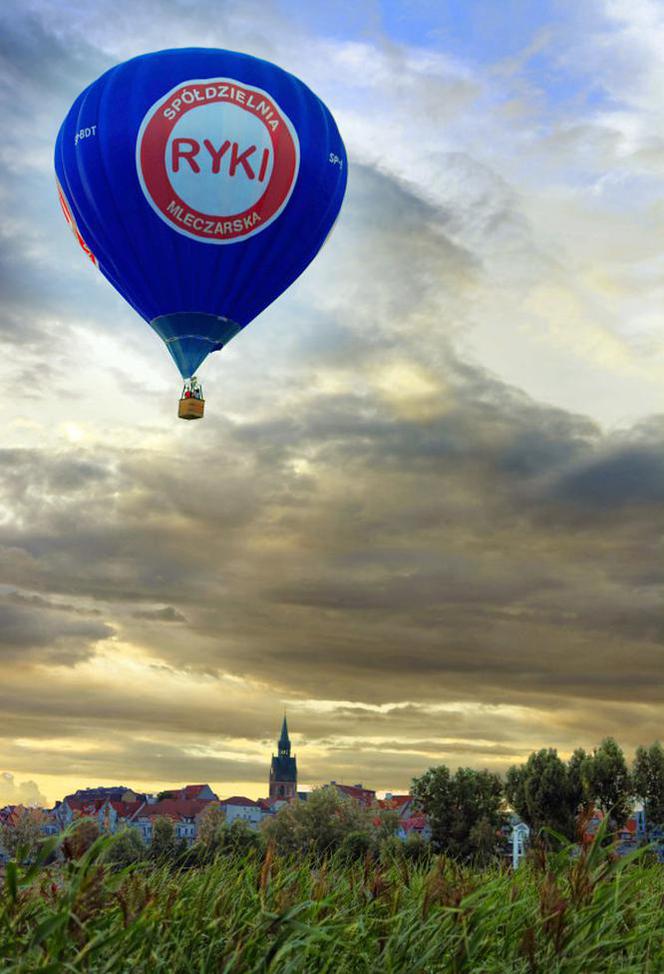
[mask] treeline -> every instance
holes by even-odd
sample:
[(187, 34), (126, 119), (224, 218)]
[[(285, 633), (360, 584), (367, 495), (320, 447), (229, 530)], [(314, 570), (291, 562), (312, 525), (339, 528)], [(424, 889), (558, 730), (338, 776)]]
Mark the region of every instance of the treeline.
[[(282, 856), (323, 858), (334, 853), (349, 861), (370, 857), (384, 860), (396, 857), (420, 861), (437, 852), (458, 860), (484, 865), (506, 851), (510, 813), (515, 812), (542, 841), (551, 843), (558, 836), (570, 842), (578, 841), (592, 813), (599, 810), (608, 818), (608, 834), (621, 828), (632, 812), (635, 800), (643, 801), (647, 830), (664, 829), (664, 749), (659, 743), (637, 749), (631, 768), (615, 739), (607, 738), (590, 753), (578, 748), (566, 762), (552, 748), (533, 752), (525, 763), (511, 767), (504, 778), (490, 771), (460, 768), (454, 772), (443, 765), (430, 769), (411, 783), (415, 807), (426, 815), (431, 832), (430, 844), (415, 832), (404, 841), (397, 837), (401, 822), (397, 810), (365, 808), (328, 786), (312, 791), (306, 800), (286, 805), (257, 832), (238, 821), (227, 825), (222, 808), (212, 803), (200, 818), (194, 845), (178, 839), (172, 819), (156, 818), (150, 846), (145, 845), (138, 830), (129, 826), (115, 836), (106, 853), (110, 862), (123, 866), (142, 861), (157, 863), (172, 862), (182, 866), (206, 865), (220, 855), (262, 851), (270, 844)], [(0, 844), (13, 856), (30, 858), (43, 840), (39, 812), (29, 809), (17, 824), (0, 830)], [(73, 842), (89, 846), (99, 834), (95, 820), (82, 820), (62, 844), (65, 855), (74, 854)]]
[(260, 831), (253, 830), (239, 819), (228, 825), (219, 806), (212, 805), (203, 812), (199, 821), (196, 839), (192, 845), (177, 839), (172, 821), (167, 818), (157, 818), (154, 823), (152, 840), (149, 846), (145, 846), (137, 830), (128, 827), (116, 836), (107, 853), (108, 860), (121, 866), (143, 860), (159, 864), (171, 862), (183, 867), (205, 866), (220, 856), (254, 853), (262, 854), (268, 846), (284, 857), (310, 856), (321, 861), (329, 855), (339, 854), (341, 860), (354, 861), (369, 856), (386, 859), (400, 854), (412, 861), (420, 861), (430, 854), (429, 846), (417, 834), (402, 842), (395, 836), (399, 826), (399, 813), (389, 810), (366, 809), (330, 788), (320, 788), (311, 792), (307, 800), (284, 806), (275, 816), (265, 821)]
[[(386, 861), (399, 857), (415, 862), (425, 861), (430, 855), (430, 846), (416, 833), (403, 842), (396, 835), (400, 822), (398, 812), (390, 810), (366, 809), (328, 786), (311, 791), (307, 800), (284, 806), (277, 815), (265, 821), (260, 831), (254, 830), (240, 819), (227, 824), (222, 807), (212, 803), (199, 817), (196, 840), (191, 845), (177, 836), (174, 822), (166, 817), (154, 818), (151, 844), (146, 846), (138, 829), (128, 826), (112, 836), (104, 851), (104, 862), (118, 868), (140, 863), (188, 868), (207, 866), (219, 857), (264, 853), (269, 846), (276, 853), (288, 858), (310, 857), (320, 861), (337, 853), (342, 861), (352, 862), (369, 857)], [(0, 830), (0, 842), (13, 858), (27, 861), (33, 859), (44, 842), (39, 813), (27, 810), (16, 825)], [(79, 860), (100, 836), (96, 819), (84, 818), (73, 822), (59, 846), (57, 855), (66, 860)]]
[(651, 831), (664, 827), (664, 749), (658, 741), (649, 747), (638, 747), (630, 770), (621, 747), (610, 736), (590, 753), (578, 748), (566, 762), (553, 749), (545, 749), (532, 753), (524, 764), (510, 767), (504, 779), (494, 773), (463, 768), (452, 774), (446, 766), (435, 767), (413, 781), (412, 794), (428, 817), (432, 830), (432, 849), (462, 859), (484, 861), (496, 854), (498, 833), (505, 828), (509, 810), (514, 812), (541, 838), (560, 836), (572, 842), (578, 839), (591, 814), (597, 809), (609, 818), (609, 832), (621, 829), (632, 812), (636, 799), (643, 803), (647, 828)]

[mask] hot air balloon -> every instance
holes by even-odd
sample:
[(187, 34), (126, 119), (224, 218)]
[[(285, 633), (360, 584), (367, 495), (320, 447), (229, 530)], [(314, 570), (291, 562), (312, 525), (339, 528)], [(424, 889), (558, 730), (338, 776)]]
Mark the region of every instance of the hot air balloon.
[(336, 220), (346, 188), (347, 166), (344, 146), (332, 115), (320, 99), (299, 79), (263, 59), (224, 50), (191, 48), (145, 54), (111, 68), (78, 96), (61, 126), (54, 151), (59, 198), (65, 217), (89, 259), (163, 340), (185, 381), (178, 414), (185, 419), (202, 418), (205, 403), (196, 372), (209, 353), (221, 349), (290, 285), (316, 256)]

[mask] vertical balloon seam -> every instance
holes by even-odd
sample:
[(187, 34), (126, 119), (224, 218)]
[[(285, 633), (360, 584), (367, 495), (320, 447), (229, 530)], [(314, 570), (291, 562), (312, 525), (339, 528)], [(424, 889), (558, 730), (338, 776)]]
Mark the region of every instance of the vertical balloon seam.
[[(85, 231), (84, 238), (95, 254), (99, 262), (100, 269), (104, 268), (102, 272), (107, 276), (106, 269), (109, 265), (113, 267), (116, 277), (122, 281), (122, 275), (118, 273), (118, 267), (104, 244), (103, 239), (83, 216), (81, 217)], [(95, 196), (90, 185), (90, 181), (84, 164), (82, 154), (77, 151), (74, 156), (75, 162), (75, 169), (81, 189), (87, 200), (97, 221), (97, 226), (101, 230), (105, 224)], [(82, 127), (82, 117), (94, 90), (94, 85), (90, 85), (81, 95), (78, 102), (78, 109), (74, 123), (77, 131)], [(121, 285), (119, 291), (122, 297), (126, 297)], [(77, 209), (81, 212), (80, 206), (76, 203)], [(73, 195), (74, 201), (76, 201), (75, 193)], [(85, 239), (87, 234), (89, 239)]]
[[(342, 188), (340, 201), (338, 200), (339, 186), (339, 179), (327, 207), (316, 224), (319, 229), (325, 226), (329, 220), (330, 213), (343, 201), (347, 183), (347, 155), (340, 136), (334, 124), (334, 132), (344, 150), (344, 155), (346, 163), (346, 169), (341, 177)], [(283, 294), (304, 272), (314, 259), (321, 249), (321, 245), (314, 242), (304, 256), (300, 256), (298, 260), (288, 265), (289, 271), (282, 276), (289, 278), (295, 268), (300, 268), (293, 275), (288, 285), (281, 293)], [(326, 154), (331, 143), (330, 133), (331, 129), (329, 113), (320, 99), (314, 95), (321, 109), (325, 124), (327, 138), (326, 143)], [(318, 234), (312, 233), (311, 238), (315, 241)], [(325, 238), (329, 235), (329, 230)]]
[[(160, 234), (160, 239), (167, 239), (169, 243), (169, 251), (172, 255), (177, 274), (179, 297), (178, 308), (171, 309), (170, 313), (176, 313), (180, 311), (194, 313), (207, 310), (204, 302), (200, 301), (201, 307), (192, 306), (192, 301), (190, 297), (192, 292), (191, 279), (191, 267), (185, 268), (183, 263), (187, 253), (194, 253), (195, 242), (187, 238), (187, 247), (185, 248), (176, 233), (165, 234)], [(151, 106), (144, 104), (135, 137), (135, 155), (137, 159), (139, 135), (145, 115), (150, 111)], [(200, 262), (194, 260), (196, 279), (193, 289), (194, 293), (200, 293), (200, 283), (201, 279)], [(161, 221), (150, 205), (149, 208), (152, 218), (157, 224)], [(164, 99), (165, 93), (161, 93), (152, 104)], [(184, 281), (187, 280), (188, 286), (185, 293)], [(136, 169), (136, 178), (139, 185), (138, 171)], [(179, 83), (183, 83), (183, 78), (179, 77)], [(143, 66), (148, 70), (148, 63)]]
[[(173, 341), (178, 339), (166, 340), (155, 327), (153, 323), (158, 318), (179, 313), (190, 313), (200, 310), (190, 306), (191, 303), (185, 293), (183, 282), (189, 279), (182, 262), (181, 248), (174, 234), (160, 234), (159, 218), (150, 206), (146, 211), (148, 226), (154, 227), (162, 248), (167, 252), (171, 280), (170, 284), (175, 286), (176, 293), (172, 300), (173, 306), (157, 314), (152, 313), (159, 310), (156, 301), (148, 314), (144, 313), (142, 317), (149, 323), (153, 332), (161, 341), (182, 378), (187, 378), (184, 372), (194, 373), (194, 369), (182, 369), (174, 352)], [(129, 114), (139, 123), (131, 132), (128, 148), (132, 159), (132, 181), (135, 191), (139, 197), (144, 193), (138, 176), (138, 138), (143, 119), (150, 108), (140, 96), (141, 83), (131, 84), (131, 99), (137, 110)], [(140, 80), (143, 71), (147, 73), (149, 54), (131, 60), (140, 62), (137, 67), (137, 75)]]
[[(188, 302), (188, 295), (186, 301), (183, 282), (186, 278), (182, 264), (181, 246), (180, 248), (174, 234), (158, 234), (162, 246), (166, 243), (171, 264), (175, 271), (174, 278), (177, 290), (175, 303), (177, 307), (169, 308), (165, 313), (170, 314), (182, 311), (194, 311), (199, 309), (184, 307)], [(149, 108), (141, 101), (140, 109), (135, 116), (139, 121), (135, 133), (132, 131), (132, 158), (134, 162), (133, 176), (136, 184), (136, 190), (139, 195), (143, 194), (137, 171), (138, 134), (142, 125), (142, 121)], [(155, 227), (157, 232), (161, 229), (159, 225), (159, 218), (150, 206), (147, 211), (150, 222)], [(146, 61), (149, 55), (143, 55), (138, 58), (141, 62), (141, 70), (147, 69)], [(145, 319), (150, 323), (159, 315), (152, 314)], [(132, 90), (132, 95), (140, 90), (140, 85), (135, 85)]]
[[(269, 276), (271, 264), (265, 260), (267, 241), (271, 241), (267, 253), (274, 254), (276, 259), (280, 258), (275, 243), (277, 238), (290, 204), (297, 187), (297, 180), (292, 189), (287, 202), (279, 218), (266, 228), (264, 232), (267, 236), (261, 242), (258, 238), (263, 236), (258, 234), (255, 238), (255, 246), (261, 248), (263, 255), (261, 264), (264, 275)], [(242, 273), (236, 273), (231, 279), (225, 295), (228, 306), (233, 307), (237, 302), (242, 289)], [(242, 82), (265, 91), (271, 98), (275, 97), (270, 77), (262, 69), (261, 64), (261, 70), (256, 78), (256, 70), (250, 82)], [(245, 320), (236, 322), (244, 328), (256, 315), (262, 313), (267, 304), (257, 310), (252, 306), (250, 313), (245, 316)], [(297, 126), (291, 117), (292, 113), (287, 113), (278, 99), (279, 106), (283, 113), (287, 117), (298, 143), (300, 138)], [(278, 73), (288, 85), (292, 87), (292, 76), (279, 68)], [(222, 247), (216, 261), (217, 265), (222, 265), (227, 259), (223, 253)], [(300, 153), (298, 148), (298, 171), (300, 164)]]
[[(276, 94), (270, 76), (275, 70), (280, 77), (293, 91), (296, 95), (301, 95), (301, 89), (307, 87), (301, 82), (295, 86), (293, 76), (277, 66), (269, 65), (269, 69), (266, 73), (264, 66), (267, 62), (256, 59), (260, 65), (254, 68), (251, 82), (243, 82), (265, 92), (267, 96), (275, 100), (290, 129), (294, 133), (297, 162), (297, 176), (289, 192), (287, 200), (277, 219), (254, 237), (255, 245), (261, 249), (263, 256), (261, 267), (266, 277), (270, 275), (272, 265), (265, 258), (268, 245), (266, 241), (271, 241), (268, 252), (278, 260), (278, 249), (276, 245), (282, 228), (287, 222), (284, 218), (293, 199), (297, 192), (300, 171), (302, 162), (301, 157), (300, 134), (298, 127), (292, 117), (292, 108), (288, 113), (282, 106), (283, 98)], [(237, 302), (240, 277), (239, 273), (234, 279), (225, 296), (231, 307)], [(253, 309), (242, 323), (244, 327), (267, 307), (268, 302), (257, 310)], [(216, 261), (220, 262), (223, 258), (221, 253)]]
[[(313, 261), (327, 239), (338, 217), (345, 194), (347, 183), (347, 173), (348, 169), (347, 154), (345, 147), (337, 128), (324, 104), (318, 97), (314, 96), (319, 104), (325, 123), (327, 137), (326, 154), (332, 142), (331, 134), (337, 138), (343, 150), (345, 169), (340, 175), (335, 188), (335, 192), (330, 197), (328, 205), (317, 223), (319, 230), (329, 223), (330, 213), (338, 207), (337, 216), (333, 221), (322, 243), (315, 244), (306, 252), (301, 270), (293, 279), (292, 284)], [(316, 239), (319, 234), (312, 234), (312, 239)]]
[[(226, 246), (217, 246), (214, 258), (214, 264), (217, 270), (215, 277), (223, 278), (225, 282), (224, 298), (226, 305), (230, 308), (235, 307), (238, 283), (241, 277), (240, 272), (244, 262), (236, 249), (241, 243), (231, 243)], [(223, 264), (229, 260), (226, 248), (230, 248), (235, 264), (234, 273), (229, 284), (227, 275), (222, 270)], [(218, 280), (211, 280), (208, 294), (215, 293), (215, 299), (218, 292), (217, 288), (213, 285), (218, 285)], [(259, 234), (252, 238), (253, 242), (252, 250), (261, 244), (256, 242)], [(220, 313), (226, 313), (226, 308), (221, 308)], [(247, 321), (243, 321), (242, 328), (246, 325)], [(243, 80), (243, 84), (249, 83)], [(269, 227), (265, 230), (269, 232)]]
[[(104, 148), (100, 148), (99, 152), (104, 178), (110, 190), (109, 195), (113, 202), (114, 210), (117, 215), (117, 223), (129, 245), (127, 249), (135, 258), (135, 264), (140, 268), (142, 280), (145, 286), (144, 294), (149, 298), (154, 307), (158, 307), (159, 301), (149, 274), (147, 274), (142, 249), (144, 239), (135, 243), (132, 233), (128, 230), (124, 217), (124, 211), (118, 200), (110, 178), (109, 162), (106, 157)], [(111, 102), (111, 86), (121, 73), (117, 71), (109, 75), (101, 91), (99, 111), (100, 118), (107, 113), (107, 102)], [(101, 140), (100, 145), (107, 146), (106, 140)], [(144, 310), (141, 315), (148, 320)]]
[[(187, 314), (210, 313), (209, 308), (214, 306), (214, 316), (221, 317), (226, 317), (225, 313), (226, 309), (220, 301), (218, 295), (219, 279), (220, 274), (218, 270), (217, 274), (211, 274), (207, 275), (206, 297), (197, 303), (185, 299), (184, 294), (181, 290), (177, 308), (168, 309), (165, 315), (174, 314), (180, 313)], [(194, 247), (206, 245), (185, 238), (185, 243), (174, 234), (168, 234), (161, 238), (168, 241), (178, 281), (185, 279), (184, 269), (182, 264), (185, 254), (185, 248), (191, 248), (190, 253), (195, 254)], [(197, 337), (209, 343), (209, 351), (195, 369), (187, 369), (187, 375), (183, 371), (174, 352), (174, 347), (173, 343), (179, 340), (176, 336), (168, 341), (162, 339), (178, 369), (184, 378), (198, 370), (210, 354), (217, 349), (218, 344), (205, 335), (178, 336), (181, 338), (190, 337)], [(203, 278), (197, 273), (195, 292), (202, 291)], [(150, 111), (150, 107), (143, 106), (140, 113), (141, 119), (141, 125), (146, 112)], [(136, 143), (134, 157), (138, 160), (138, 135), (140, 124), (136, 136)], [(160, 314), (150, 319), (150, 323), (155, 331), (153, 322), (164, 314)], [(157, 216), (150, 207), (150, 214), (152, 218), (158, 220)], [(192, 268), (188, 268), (186, 276), (190, 277)], [(199, 262), (195, 261), (194, 265), (198, 272)], [(219, 265), (221, 258), (221, 253), (215, 263)], [(215, 72), (210, 72), (208, 77), (213, 77)], [(136, 174), (137, 183), (140, 189), (140, 183)], [(216, 248), (223, 252), (222, 248)]]
[[(318, 232), (310, 234), (313, 241), (317, 238), (321, 229), (329, 223), (331, 212), (340, 207), (345, 195), (347, 176), (347, 156), (343, 142), (329, 111), (324, 104), (316, 95), (312, 93), (320, 109), (326, 136), (325, 156), (327, 157), (333, 138), (337, 139), (342, 148), (346, 167), (337, 179), (333, 193), (329, 194), (329, 202), (316, 224)], [(314, 243), (301, 259), (301, 268), (293, 279), (293, 283), (304, 271), (310, 265), (323, 245)], [(329, 235), (329, 230), (323, 241), (323, 244)]]
[[(299, 120), (307, 117), (307, 100), (314, 95), (306, 84), (288, 72), (283, 71), (284, 79), (288, 85), (290, 97), (295, 104), (289, 109)], [(288, 220), (283, 220), (276, 228), (268, 260), (263, 264), (267, 272), (267, 276), (272, 277), (274, 267), (287, 253)], [(302, 183), (303, 172), (307, 171), (306, 157), (303, 160), (300, 146), (300, 164), (298, 170), (296, 185), (291, 196), (291, 200), (296, 200), (301, 205), (296, 195)], [(287, 282), (284, 288), (279, 291), (279, 295), (285, 292), (294, 282), (304, 268), (299, 271), (294, 277), (292, 271), (280, 275)], [(271, 297), (270, 301), (256, 313), (260, 313), (275, 299)], [(306, 137), (307, 133), (303, 131), (303, 136)], [(301, 232), (301, 236), (307, 235)]]
[[(288, 221), (282, 220), (273, 225), (275, 231), (270, 252), (269, 259), (264, 261), (263, 268), (267, 276), (271, 277), (273, 268), (283, 257), (287, 251), (284, 245), (284, 239), (288, 226)], [(289, 82), (294, 99), (298, 102), (297, 107), (296, 117), (302, 117), (306, 114), (305, 96), (304, 92), (310, 93), (308, 88), (303, 83), (293, 84), (293, 76), (289, 76)], [(290, 274), (285, 274), (281, 276), (289, 282), (280, 294), (284, 293), (292, 284), (299, 275), (292, 278)], [(301, 184), (302, 165), (299, 166), (297, 180)], [(290, 198), (289, 203), (294, 199), (297, 183)], [(286, 208), (282, 216), (288, 212)]]
[[(66, 186), (67, 200), (83, 238), (97, 259), (99, 270), (125, 301), (141, 316), (141, 310), (129, 296), (121, 282), (123, 276), (102, 239), (86, 219), (77, 201), (77, 195), (72, 188), (70, 174), (66, 166), (63, 146), (67, 125), (73, 121), (76, 113), (76, 129), (81, 128), (81, 117), (86, 100), (92, 93), (94, 83), (82, 92), (78, 100), (78, 110), (75, 114), (76, 103), (72, 108), (65, 121), (60, 143), (61, 149), (61, 167)], [(82, 191), (90, 202), (97, 217), (98, 226), (102, 227), (104, 222), (95, 200), (94, 195), (89, 187), (89, 181), (81, 161), (81, 156), (77, 153), (74, 158), (75, 162), (74, 170)]]
[[(70, 174), (65, 165), (63, 144), (65, 136), (64, 129), (71, 116), (71, 112), (65, 120), (65, 124), (56, 143), (55, 153), (56, 169), (56, 179), (59, 183), (80, 234), (82, 238), (93, 254), (97, 262), (97, 271), (109, 281), (114, 288), (140, 316), (140, 312), (135, 303), (124, 294), (115, 263), (106, 256), (105, 252), (98, 239), (83, 216), (76, 202), (76, 195), (72, 188)], [(109, 264), (113, 269), (113, 273), (109, 268)]]
[[(56, 142), (55, 154), (56, 160), (56, 179), (59, 183), (70, 211), (83, 240), (90, 249), (97, 261), (98, 268), (101, 272), (102, 266), (99, 250), (96, 246), (95, 239), (91, 234), (87, 223), (82, 217), (75, 203), (75, 195), (72, 189), (70, 175), (64, 163), (64, 152), (63, 145), (65, 136), (63, 127)], [(60, 166), (60, 172), (58, 175), (58, 155)], [(69, 114), (65, 120), (65, 125), (69, 118)]]

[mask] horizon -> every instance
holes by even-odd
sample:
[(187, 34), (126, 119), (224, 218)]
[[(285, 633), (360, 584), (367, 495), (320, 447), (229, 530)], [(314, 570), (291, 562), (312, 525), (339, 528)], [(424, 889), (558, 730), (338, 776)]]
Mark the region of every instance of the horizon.
[[(504, 771), (544, 746), (566, 755), (614, 736), (627, 753), (662, 736), (664, 394), (661, 89), (664, 10), (653, 0), (592, 0), (576, 11), (550, 0), (538, 4), (375, 0), (303, 9), (291, 0), (249, 0), (239, 9), (167, 0), (140, 5), (102, 0), (83, 10), (67, 0), (11, 1), (0, 10), (3, 112), (0, 361), (5, 407), (0, 469), (0, 806), (25, 793), (51, 800), (96, 779), (145, 789), (206, 780), (219, 792), (256, 797), (266, 790), (267, 760), (287, 708), (301, 781), (384, 782), (396, 793), (436, 763)], [(80, 252), (59, 210), (52, 159), (57, 130), (77, 94), (109, 67), (145, 51), (192, 45), (244, 51), (279, 64), (309, 85), (333, 113), (349, 154), (349, 187), (334, 233), (304, 275), (200, 370), (206, 394), (206, 420), (185, 425), (175, 417), (181, 381), (161, 342)]]

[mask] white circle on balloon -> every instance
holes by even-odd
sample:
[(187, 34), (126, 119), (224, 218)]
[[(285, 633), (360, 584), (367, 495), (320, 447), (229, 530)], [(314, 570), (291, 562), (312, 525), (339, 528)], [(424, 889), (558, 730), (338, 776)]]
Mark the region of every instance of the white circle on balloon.
[[(226, 102), (212, 102), (191, 109), (183, 114), (173, 128), (166, 144), (165, 155), (166, 172), (173, 189), (188, 206), (202, 213), (232, 215), (244, 212), (256, 204), (269, 184), (274, 162), (274, 151), (268, 128), (260, 118), (237, 105)], [(267, 151), (267, 165), (263, 162)]]

